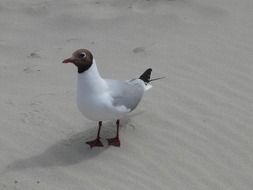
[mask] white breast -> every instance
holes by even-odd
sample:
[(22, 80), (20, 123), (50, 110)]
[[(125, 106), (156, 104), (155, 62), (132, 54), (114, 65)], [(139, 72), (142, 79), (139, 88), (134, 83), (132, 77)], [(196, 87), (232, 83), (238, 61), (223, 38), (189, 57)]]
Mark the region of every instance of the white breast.
[(109, 120), (118, 119), (124, 115), (124, 114), (121, 113), (112, 108), (112, 100), (109, 93), (108, 92), (108, 86), (105, 80), (101, 78), (99, 74), (97, 69), (95, 60), (93, 60), (93, 63), (91, 67), (86, 71), (84, 73), (78, 74), (77, 89), (77, 104), (79, 109), (83, 114), (86, 117), (91, 120), (98, 121), (102, 121)]

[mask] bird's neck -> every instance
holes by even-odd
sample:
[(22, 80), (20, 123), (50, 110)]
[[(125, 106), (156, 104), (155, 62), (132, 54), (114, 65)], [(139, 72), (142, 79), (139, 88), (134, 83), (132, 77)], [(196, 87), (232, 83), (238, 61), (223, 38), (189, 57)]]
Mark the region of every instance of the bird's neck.
[(100, 75), (97, 68), (95, 59), (93, 59), (93, 62), (90, 68), (84, 72), (78, 74), (78, 90), (81, 91), (85, 91), (89, 93), (95, 92), (99, 92), (106, 88), (106, 83), (105, 81)]

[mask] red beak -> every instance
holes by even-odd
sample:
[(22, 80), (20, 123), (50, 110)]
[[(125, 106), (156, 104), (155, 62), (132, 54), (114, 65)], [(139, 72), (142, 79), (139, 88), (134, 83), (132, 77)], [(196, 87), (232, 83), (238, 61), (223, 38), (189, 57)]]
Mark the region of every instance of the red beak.
[(72, 58), (68, 58), (64, 60), (61, 62), (66, 64), (67, 63), (73, 63), (74, 61), (74, 59)]

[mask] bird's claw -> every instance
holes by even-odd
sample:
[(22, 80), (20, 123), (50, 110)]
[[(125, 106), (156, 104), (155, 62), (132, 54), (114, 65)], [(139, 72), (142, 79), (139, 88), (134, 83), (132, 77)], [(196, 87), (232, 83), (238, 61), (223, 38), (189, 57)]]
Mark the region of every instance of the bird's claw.
[(101, 141), (99, 141), (101, 140), (97, 138), (97, 139), (91, 141), (87, 141), (86, 144), (87, 144), (91, 147), (89, 148), (98, 147), (103, 147), (103, 145)]
[(107, 139), (109, 145), (111, 145), (115, 146), (120, 147), (120, 141), (118, 137), (114, 137), (116, 138), (111, 138)]

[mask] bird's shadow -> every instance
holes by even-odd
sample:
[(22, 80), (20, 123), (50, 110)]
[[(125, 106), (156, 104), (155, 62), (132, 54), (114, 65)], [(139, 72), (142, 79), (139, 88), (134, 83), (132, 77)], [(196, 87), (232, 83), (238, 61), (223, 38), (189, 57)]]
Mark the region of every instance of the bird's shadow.
[[(29, 158), (18, 160), (11, 163), (7, 166), (4, 172), (14, 171), (32, 168), (36, 168), (40, 167), (44, 168), (49, 167), (74, 165), (83, 161), (91, 159), (97, 156), (108, 149), (108, 146), (105, 140), (105, 138), (111, 137), (115, 135), (115, 131), (114, 126), (116, 125), (112, 122), (103, 122), (102, 134), (104, 147), (95, 148), (91, 149), (85, 142), (92, 139), (96, 136), (97, 128), (94, 123), (92, 128), (79, 133), (77, 133), (65, 139), (60, 140), (48, 148), (40, 154), (33, 156)], [(133, 114), (127, 118), (121, 121), (121, 127), (125, 127), (130, 126), (134, 128), (135, 126), (131, 122), (131, 118), (142, 113), (143, 112), (138, 112), (140, 113)]]

